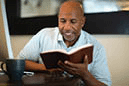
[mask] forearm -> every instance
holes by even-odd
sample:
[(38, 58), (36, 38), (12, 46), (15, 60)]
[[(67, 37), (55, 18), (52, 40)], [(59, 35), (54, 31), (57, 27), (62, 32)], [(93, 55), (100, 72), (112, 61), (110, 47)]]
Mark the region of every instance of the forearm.
[(95, 78), (94, 77), (89, 71), (88, 73), (83, 75), (82, 78), (82, 79), (84, 82), (86, 86), (107, 86), (107, 85), (99, 81)]
[(26, 65), (25, 66), (25, 70), (37, 71), (46, 70), (46, 68), (44, 64), (40, 64), (29, 60), (25, 60)]

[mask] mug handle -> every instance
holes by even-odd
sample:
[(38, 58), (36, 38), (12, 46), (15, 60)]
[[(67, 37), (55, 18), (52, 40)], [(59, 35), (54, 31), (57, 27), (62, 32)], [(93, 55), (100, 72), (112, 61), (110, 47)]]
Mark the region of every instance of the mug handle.
[(8, 72), (4, 70), (3, 65), (5, 64), (4, 61), (1, 65), (1, 68), (4, 73), (8, 75)]

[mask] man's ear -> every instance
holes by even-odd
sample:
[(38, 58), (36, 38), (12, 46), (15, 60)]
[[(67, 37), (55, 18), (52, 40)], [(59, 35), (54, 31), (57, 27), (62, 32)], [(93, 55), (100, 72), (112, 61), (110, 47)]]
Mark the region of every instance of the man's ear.
[(82, 28), (84, 26), (86, 21), (86, 17), (84, 16), (83, 15), (82, 22)]

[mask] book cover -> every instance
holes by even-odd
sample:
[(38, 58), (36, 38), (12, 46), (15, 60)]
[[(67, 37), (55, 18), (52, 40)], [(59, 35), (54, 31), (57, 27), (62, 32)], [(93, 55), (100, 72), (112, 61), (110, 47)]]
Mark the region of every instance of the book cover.
[(80, 47), (74, 49), (69, 52), (67, 52), (64, 50), (57, 49), (55, 50), (45, 51), (40, 53), (40, 55), (47, 69), (52, 68), (58, 68), (59, 67), (57, 63), (59, 62), (57, 61), (61, 60), (63, 63), (66, 59), (67, 60), (74, 63), (83, 63), (83, 61), (86, 54), (88, 57), (88, 63), (89, 65), (92, 61), (93, 53), (93, 45), (91, 44), (87, 44), (85, 45), (84, 45)]

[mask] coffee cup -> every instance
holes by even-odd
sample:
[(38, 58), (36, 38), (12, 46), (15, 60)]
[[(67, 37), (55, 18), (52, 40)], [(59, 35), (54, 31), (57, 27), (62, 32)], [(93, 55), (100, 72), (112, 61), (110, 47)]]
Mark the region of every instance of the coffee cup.
[[(25, 60), (21, 59), (6, 59), (6, 61), (1, 64), (1, 68), (4, 73), (8, 75), (8, 76), (11, 81), (15, 81), (22, 80), (22, 77), (24, 73), (25, 65)], [(6, 71), (3, 66), (5, 63), (6, 65)]]

